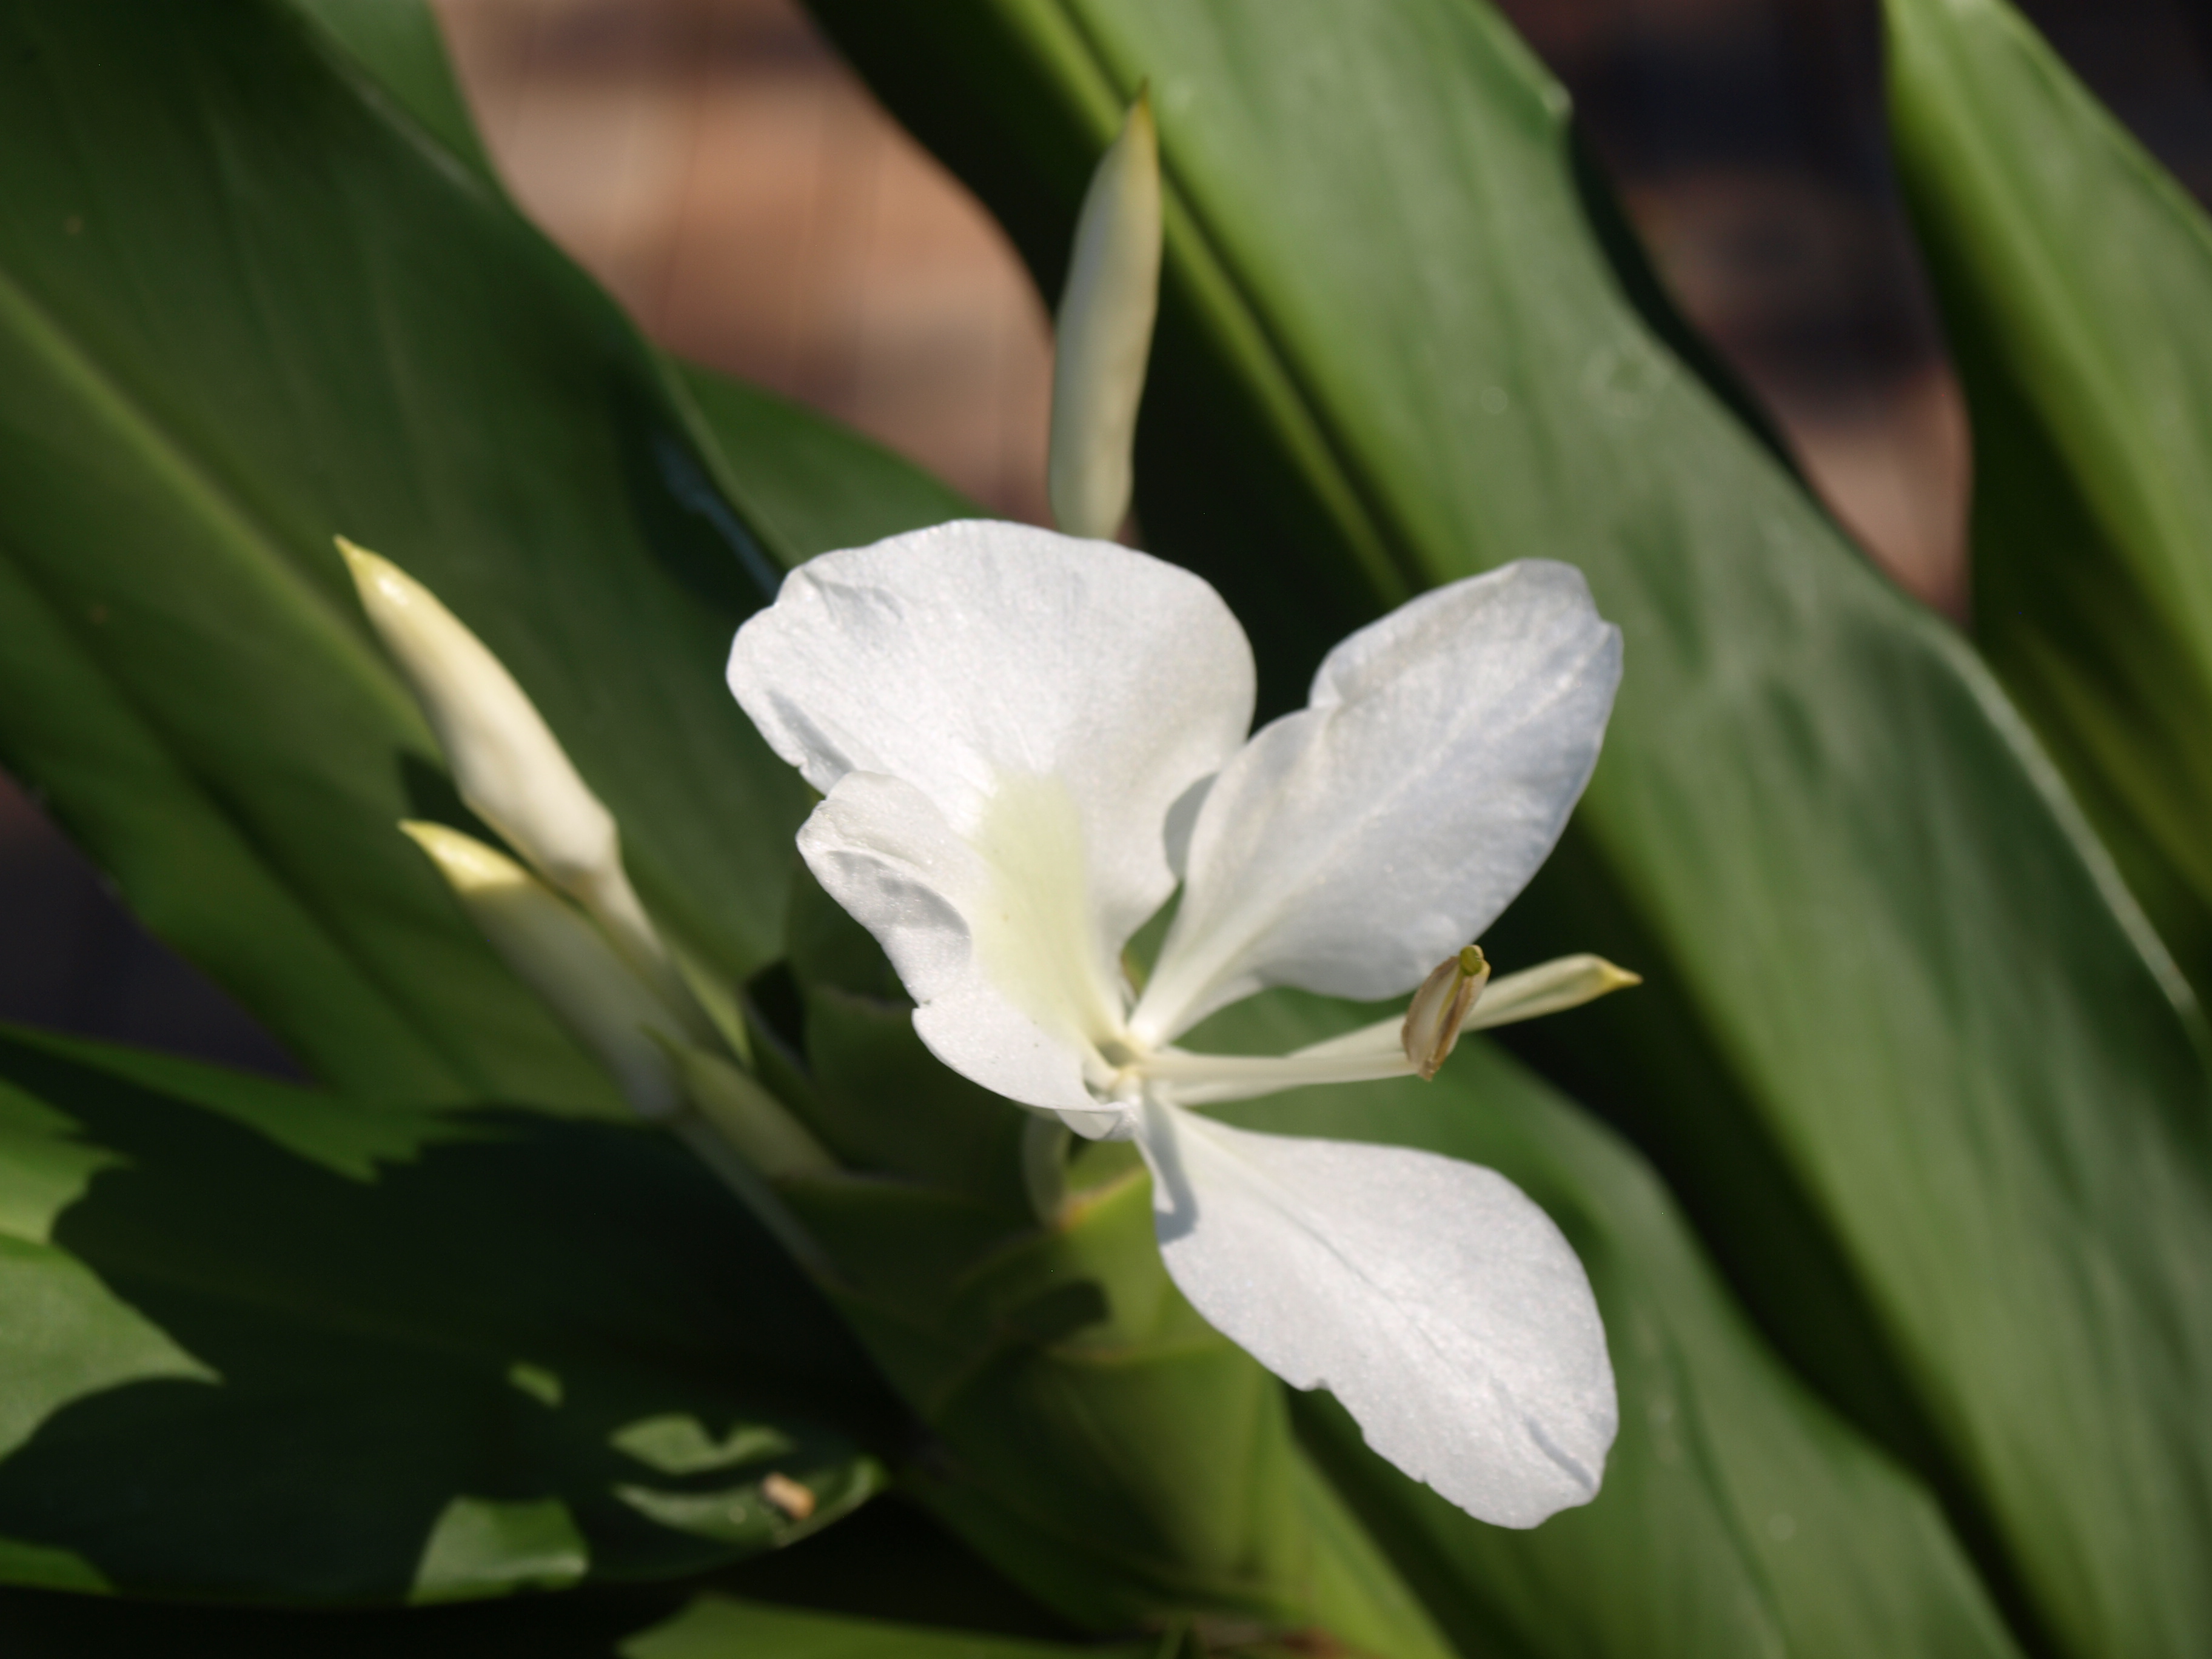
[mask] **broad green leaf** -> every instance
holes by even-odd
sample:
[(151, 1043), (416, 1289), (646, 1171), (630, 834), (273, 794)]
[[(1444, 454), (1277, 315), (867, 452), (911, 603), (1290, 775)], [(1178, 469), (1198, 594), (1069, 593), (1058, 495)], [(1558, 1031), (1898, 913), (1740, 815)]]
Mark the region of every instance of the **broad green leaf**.
[[(586, 1589), (423, 1608), (350, 1611), (157, 1604), (107, 1596), (0, 1589), (0, 1649), (19, 1659), (473, 1659), (524, 1653), (538, 1659), (623, 1659), (629, 1639), (738, 1638), (703, 1650), (746, 1659), (787, 1650), (762, 1645), (763, 1629), (814, 1636), (844, 1628), (878, 1637), (886, 1626), (924, 1642), (956, 1638), (1055, 1654), (1066, 1632), (909, 1506), (891, 1498), (784, 1550), (755, 1557), (703, 1580)], [(1150, 1644), (1136, 1650), (1148, 1659), (1182, 1659)], [(699, 1617), (686, 1617), (685, 1609), (702, 1601), (714, 1605)]]
[(343, 532), (423, 578), (507, 660), (623, 822), (629, 863), (647, 900), (709, 965), (737, 978), (771, 956), (800, 788), (759, 742), (720, 684), (730, 631), (776, 580), (776, 564), (727, 503), (659, 361), (599, 293), (420, 128), (386, 119), (387, 100), (320, 28), (278, 4), (230, 0), (192, 9), (102, 0), (0, 9), (0, 759), (36, 787), (156, 930), (210, 969), (322, 1074), (358, 1092), (606, 1107), (611, 1091), (472, 934), (394, 819), (459, 812), (427, 731), (360, 620), (330, 538)]
[(1974, 453), (1972, 538), (1976, 637), (2086, 803), (2136, 890), (2201, 994), (2212, 981), (2212, 348), (2201, 326), (2212, 302), (2212, 227), (2197, 205), (2089, 95), (2014, 10), (1993, 0), (1901, 0), (1888, 6), (1892, 116), (1899, 164), (1971, 412)]
[(1001, 1571), (1078, 1625), (1107, 1634), (1194, 1619), (1218, 1630), (1253, 1629), (1289, 1638), (1322, 1630), (1360, 1652), (1442, 1659), (1449, 1652), (1413, 1598), (1293, 1443), (1282, 1389), (1255, 1362), (1202, 1322), (1168, 1279), (1154, 1240), (1148, 1181), (1128, 1145), (1087, 1146), (1069, 1173), (1068, 1202), (1040, 1224), (1024, 1182), (1024, 1136), (1032, 1115), (951, 1073), (929, 1054), (875, 945), (809, 881), (795, 886), (792, 957), (802, 1030), (757, 1034), (766, 1075), (778, 1047), (789, 1041), (793, 1103), (855, 1172), (784, 1181), (778, 1189), (831, 1264), (829, 1296), (934, 1440), (898, 1471), (903, 1486)]
[(1078, 1659), (1079, 1656), (1100, 1656), (1102, 1659), (1155, 1659), (1160, 1650), (1158, 1642), (1108, 1647), (1044, 1643), (951, 1632), (705, 1595), (666, 1622), (623, 1642), (621, 1659), (742, 1659), (742, 1656), (773, 1654), (779, 1659)]
[(326, 27), (433, 140), (471, 167), (487, 182), (496, 183), (495, 173), (446, 52), (438, 18), (422, 0), (293, 0), (293, 3)]
[(987, 516), (983, 510), (928, 472), (859, 436), (837, 422), (767, 392), (694, 364), (676, 364), (706, 431), (715, 441), (749, 520), (763, 527), (779, 556), (793, 562), (831, 550), (861, 545), (903, 531), (957, 519)]
[[(1499, 1170), (1545, 1206), (1571, 1241), (1599, 1295), (1621, 1401), (1622, 1425), (1596, 1500), (1525, 1532), (1480, 1524), (1367, 1452), (1357, 1427), (1325, 1393), (1297, 1397), (1300, 1429), (1463, 1653), (1719, 1659), (1721, 1656), (2012, 1655), (2019, 1652), (1931, 1495), (1788, 1371), (1744, 1317), (1657, 1180), (1632, 1151), (1486, 1042), (1469, 1039), (1431, 1085), (1412, 1080), (1307, 1091), (1220, 1109), (1218, 1115), (1257, 1130), (1418, 1146)], [(1193, 1036), (1195, 1047), (1279, 1053), (1348, 1029), (1363, 1017), (1348, 1006), (1280, 993), (1224, 1012)]]
[(1503, 965), (1595, 948), (1646, 974), (1647, 988), (1516, 1041), (1574, 1093), (1619, 1117), (1650, 1149), (1722, 1265), (1794, 1363), (1930, 1480), (2029, 1642), (2076, 1654), (2212, 1650), (2212, 1440), (2201, 1429), (2212, 1380), (2208, 1089), (2195, 1008), (2016, 714), (1966, 645), (1887, 585), (1632, 308), (1591, 227), (1571, 155), (1565, 98), (1488, 7), (1458, 0), (1348, 9), (1316, 0), (973, 0), (912, 9), (818, 0), (815, 9), (892, 106), (974, 183), (1030, 250), (1064, 242), (1085, 173), (1139, 82), (1150, 78), (1170, 188), (1167, 277), (1137, 507), (1152, 544), (1217, 576), (1259, 635), (1279, 695), (1325, 638), (1411, 587), (1537, 554), (1577, 562), (1626, 637), (1626, 678), (1600, 769), (1561, 852), (1487, 943)]
[[(703, 432), (718, 447), (721, 480), (742, 505), (744, 521), (759, 530), (768, 550), (783, 562), (954, 518), (980, 516), (981, 510), (935, 477), (823, 415), (711, 369), (678, 360), (674, 365)], [(361, 64), (427, 132), (489, 180), (495, 174), (446, 53), (437, 19), (422, 0), (293, 0), (336, 35)]]
[(658, 1592), (526, 1596), (425, 1610), (327, 1611), (177, 1606), (33, 1591), (0, 1590), (0, 1642), (12, 1659), (487, 1659), (487, 1656), (526, 1654), (533, 1659), (620, 1659), (624, 1638), (666, 1620), (684, 1598)]
[[(641, 1130), (514, 1113), (379, 1109), (183, 1061), (21, 1033), (0, 1035), (0, 1578), (167, 1596), (345, 1603), (450, 1601), (602, 1578), (670, 1577), (781, 1545), (838, 1518), (881, 1484), (862, 1441), (882, 1442), (900, 1419), (863, 1359), (766, 1235), (674, 1145)], [(794, 1516), (763, 1485), (772, 1471), (810, 1489), (811, 1514)]]

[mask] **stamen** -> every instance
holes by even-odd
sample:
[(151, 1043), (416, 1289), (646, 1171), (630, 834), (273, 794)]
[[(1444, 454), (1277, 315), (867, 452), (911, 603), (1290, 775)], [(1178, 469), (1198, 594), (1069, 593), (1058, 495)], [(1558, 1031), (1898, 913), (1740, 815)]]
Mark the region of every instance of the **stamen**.
[(1425, 1081), (1431, 1080), (1455, 1046), (1463, 1024), (1490, 976), (1490, 967), (1479, 948), (1471, 944), (1433, 970), (1413, 996), (1400, 1032), (1404, 1055)]
[(1145, 1087), (1156, 1087), (1162, 1097), (1178, 1105), (1197, 1106), (1254, 1097), (1304, 1086), (1376, 1080), (1407, 1075), (1413, 1068), (1394, 1042), (1352, 1052), (1342, 1050), (1311, 1058), (1300, 1054), (1275, 1056), (1214, 1054), (1169, 1048), (1154, 1051), (1127, 1068), (1121, 1076)]
[(1562, 958), (1494, 980), (1479, 948), (1471, 945), (1438, 966), (1417, 993), (1406, 1017), (1388, 1018), (1280, 1056), (1213, 1054), (1165, 1047), (1148, 1050), (1133, 1033), (1098, 1044), (1086, 1066), (1086, 1083), (1102, 1100), (1128, 1106), (1148, 1090), (1178, 1106), (1203, 1106), (1259, 1097), (1298, 1087), (1434, 1074), (1462, 1032), (1560, 1011), (1639, 981), (1638, 977), (1592, 955)]

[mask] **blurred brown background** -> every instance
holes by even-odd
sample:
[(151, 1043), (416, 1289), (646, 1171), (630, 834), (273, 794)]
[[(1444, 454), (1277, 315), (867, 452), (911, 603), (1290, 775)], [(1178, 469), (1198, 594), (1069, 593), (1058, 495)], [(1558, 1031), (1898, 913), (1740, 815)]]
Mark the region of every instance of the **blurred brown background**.
[[(520, 204), (668, 347), (828, 410), (933, 469), (995, 511), (1041, 519), (1050, 346), (1045, 306), (987, 215), (880, 112), (790, 0), (434, 0), (489, 148)], [(1680, 303), (1768, 403), (1838, 514), (1906, 588), (1959, 618), (1969, 605), (1962, 534), (1968, 465), (1963, 421), (1886, 166), (1875, 0), (1501, 0), (1504, 9), (1562, 78)], [(283, 1071), (289, 1062), (233, 1005), (143, 935), (21, 793), (0, 777), (0, 1017)], [(2212, 27), (2199, 0), (2028, 0), (2023, 9), (2079, 72), (2202, 200), (2212, 191)]]

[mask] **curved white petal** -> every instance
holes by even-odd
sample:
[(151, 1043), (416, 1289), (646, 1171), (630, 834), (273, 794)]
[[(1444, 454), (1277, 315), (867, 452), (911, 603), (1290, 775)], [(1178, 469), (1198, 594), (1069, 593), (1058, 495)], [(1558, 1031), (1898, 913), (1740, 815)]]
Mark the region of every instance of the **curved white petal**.
[(1308, 708), (1270, 724), (1220, 772), (1196, 817), (1181, 906), (1131, 1026), (1146, 1042), (1168, 1040), (1218, 1007), (1276, 983), (1369, 1000), (1402, 994), (1482, 932), (1530, 878), (1556, 841), (1595, 764), (1620, 669), (1620, 632), (1598, 617), (1580, 572), (1555, 562), (1526, 561), (1426, 593), (1343, 641), (1322, 665)]
[(855, 771), (838, 783), (800, 830), (799, 848), (823, 888), (878, 939), (916, 1004), (915, 1029), (939, 1059), (979, 1084), (1031, 1106), (1087, 1114), (1099, 1109), (1084, 1082), (1092, 1044), (1118, 1024), (1119, 1007), (1086, 935), (1072, 927), (1009, 926), (1010, 907), (1018, 904), (989, 858), (951, 830), (933, 803), (911, 783), (877, 774)]
[(1584, 1272), (1563, 1236), (1540, 1208), (1497, 1172), (1419, 1150), (1254, 1133), (1153, 1102), (1145, 1106), (1137, 1139), (1155, 1176), (1155, 1224), (1169, 1273), (1204, 1318), (1296, 1388), (1327, 1387), (1352, 1413), (1377, 1453), (1480, 1520), (1524, 1528), (1595, 1496), (1617, 1424), (1617, 1401), (1602, 1327)]
[(1034, 813), (1066, 822), (1074, 848), (1022, 876), (1079, 883), (1074, 893), (1040, 901), (1057, 921), (1073, 913), (1108, 961), (1173, 888), (1166, 839), (1170, 808), (1236, 750), (1251, 720), (1254, 667), (1246, 639), (1219, 597), (1200, 578), (1139, 552), (1023, 526), (972, 520), (939, 526), (816, 559), (788, 576), (776, 602), (739, 630), (730, 660), (730, 686), (771, 745), (826, 795), (850, 772), (871, 772), (901, 780), (929, 801), (952, 834), (993, 857), (1024, 858)]

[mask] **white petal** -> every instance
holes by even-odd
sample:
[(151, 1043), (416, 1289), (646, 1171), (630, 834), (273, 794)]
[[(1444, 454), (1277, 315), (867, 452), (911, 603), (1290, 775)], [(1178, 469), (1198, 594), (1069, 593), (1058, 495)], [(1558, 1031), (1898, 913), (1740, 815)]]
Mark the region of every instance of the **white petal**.
[(1598, 617), (1581, 574), (1565, 564), (1528, 560), (1426, 593), (1346, 640), (1322, 665), (1308, 708), (1270, 724), (1224, 768), (1206, 796), (1192, 833), (1183, 899), (1132, 1026), (1147, 1042), (1169, 1039), (1215, 1009), (1271, 984), (1370, 1000), (1403, 994), (1486, 927), (1548, 854), (1594, 768), (1621, 665), (1619, 631)]
[(1617, 1401), (1601, 1324), (1584, 1272), (1563, 1236), (1540, 1208), (1497, 1172), (1419, 1150), (1254, 1133), (1155, 1103), (1146, 1106), (1137, 1138), (1155, 1176), (1155, 1224), (1169, 1273), (1202, 1316), (1296, 1388), (1327, 1387), (1357, 1419), (1376, 1452), (1480, 1520), (1524, 1528), (1595, 1495), (1617, 1424)]
[(1094, 173), (1079, 216), (1067, 280), (1057, 315), (1048, 488), (1055, 522), (1069, 534), (1111, 539), (1127, 513), (1132, 491), (1133, 445), (1157, 307), (1162, 241), (1161, 197), (1157, 136), (1148, 97), (1140, 95)]
[(1008, 926), (1009, 896), (992, 860), (952, 831), (928, 798), (908, 781), (857, 771), (838, 783), (799, 831), (799, 850), (826, 890), (878, 939), (916, 1004), (916, 1030), (940, 1060), (977, 1083), (1030, 1106), (1087, 1114), (1098, 1109), (1084, 1080), (1091, 1045), (1119, 1020), (1106, 972), (1079, 927)]
[(1173, 888), (1165, 836), (1170, 808), (1235, 751), (1250, 722), (1254, 668), (1245, 637), (1218, 596), (1202, 580), (1139, 552), (1008, 523), (970, 521), (937, 526), (816, 559), (788, 576), (776, 602), (738, 632), (728, 670), (732, 690), (771, 744), (825, 795), (856, 770), (896, 777), (925, 795), (955, 835), (975, 843), (991, 837), (994, 800), (1040, 779), (1059, 781), (1080, 833), (1081, 907), (1109, 957)]

